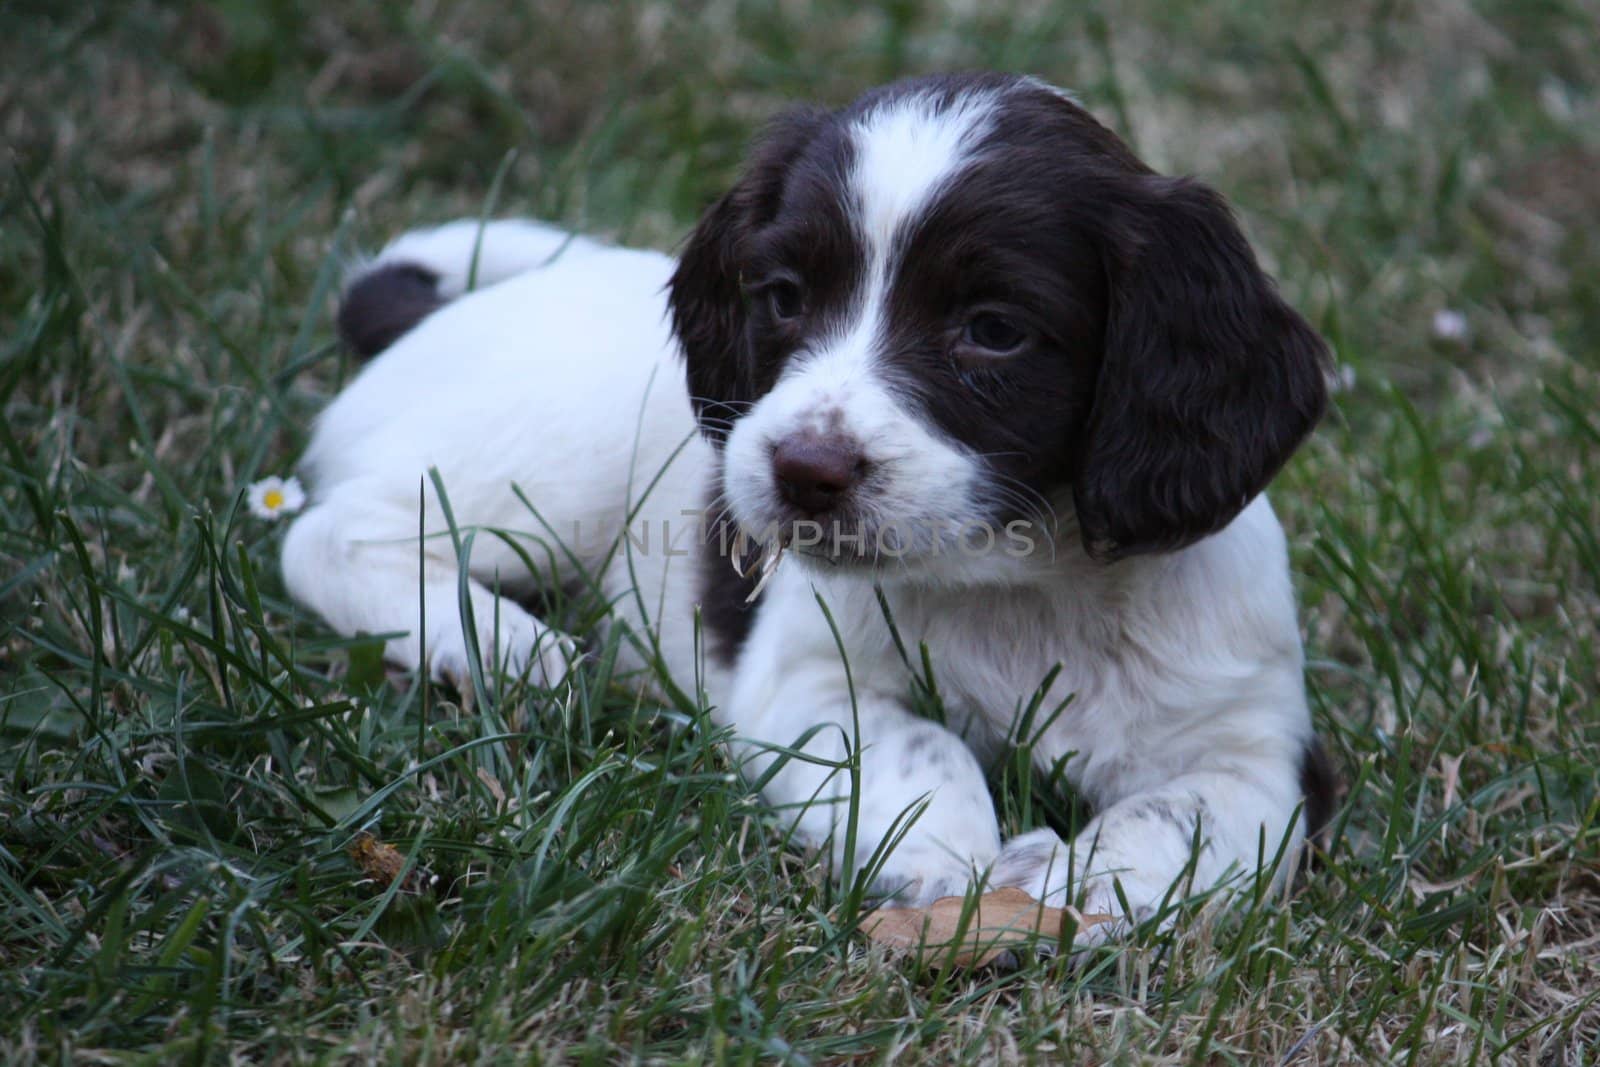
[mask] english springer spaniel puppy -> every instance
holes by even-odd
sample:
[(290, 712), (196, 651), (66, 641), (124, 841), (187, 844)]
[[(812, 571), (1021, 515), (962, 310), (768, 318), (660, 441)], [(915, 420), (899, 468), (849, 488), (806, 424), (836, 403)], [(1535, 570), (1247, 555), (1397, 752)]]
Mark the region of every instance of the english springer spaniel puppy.
[[(461, 681), (477, 648), (500, 669), (556, 685), (575, 647), (510, 595), (589, 577), (610, 602), (633, 668), (658, 660), (734, 734), (733, 754), (767, 801), (846, 872), (892, 842), (874, 891), (916, 905), (978, 885), (1020, 887), (1040, 900), (1141, 921), (1174, 896), (1284, 869), (1325, 813), (1327, 794), (1303, 687), (1303, 658), (1283, 532), (1262, 491), (1324, 411), (1326, 346), (1265, 276), (1222, 198), (1199, 181), (1156, 175), (1068, 95), (1029, 77), (981, 74), (913, 79), (873, 91), (843, 110), (794, 110), (771, 123), (734, 187), (706, 211), (679, 258), (606, 245), (533, 222), (459, 222), (402, 236), (356, 274), (339, 314), (344, 337), (372, 361), (323, 413), (304, 460), (314, 502), (287, 534), (282, 563), (289, 592), (343, 634), (383, 633), (393, 662)], [(1069, 847), (1049, 828), (1002, 840), (983, 765), (1021, 739), (1042, 768), (1059, 768), (1096, 812)], [(473, 539), (465, 613), (443, 503)]]

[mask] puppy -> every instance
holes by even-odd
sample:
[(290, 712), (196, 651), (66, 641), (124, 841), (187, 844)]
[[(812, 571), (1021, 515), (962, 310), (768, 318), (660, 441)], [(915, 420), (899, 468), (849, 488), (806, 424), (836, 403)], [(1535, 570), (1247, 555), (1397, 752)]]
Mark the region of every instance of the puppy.
[[(892, 843), (876, 872), (876, 890), (911, 905), (984, 884), (1018, 886), (1039, 899), (1141, 921), (1177, 890), (1220, 886), (1271, 865), (1279, 878), (1328, 801), (1303, 689), (1301, 650), (1283, 533), (1262, 491), (1324, 411), (1326, 346), (1265, 277), (1222, 198), (1198, 181), (1157, 175), (1064, 93), (1030, 78), (985, 74), (914, 79), (873, 91), (842, 111), (796, 110), (772, 122), (737, 182), (701, 219), (680, 257), (612, 247), (528, 221), (462, 222), (402, 236), (355, 276), (339, 315), (344, 336), (373, 361), (325, 410), (304, 460), (314, 502), (287, 534), (282, 563), (289, 591), (343, 634), (384, 633), (392, 661), (462, 680), (473, 656), (556, 685), (576, 646), (510, 598), (530, 587), (591, 579), (610, 602), (634, 668), (657, 660), (735, 734), (734, 755), (768, 801), (847, 873)], [(1020, 740), (1043, 768), (1059, 768), (1096, 811), (1070, 848), (1045, 828), (1002, 841), (983, 764)], [(465, 587), (445, 521), (444, 504), (473, 536)], [(936, 694), (943, 722), (915, 713)]]

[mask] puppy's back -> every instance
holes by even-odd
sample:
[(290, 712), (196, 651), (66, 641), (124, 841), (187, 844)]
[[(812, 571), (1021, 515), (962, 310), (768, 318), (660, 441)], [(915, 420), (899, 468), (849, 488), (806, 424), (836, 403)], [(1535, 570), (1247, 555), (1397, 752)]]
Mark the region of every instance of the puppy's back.
[(490, 287), (524, 272), (603, 249), (598, 243), (544, 223), (515, 219), (488, 221), (464, 218), (438, 227), (407, 232), (351, 272), (339, 308), (336, 325), (344, 343), (364, 360), (378, 355), (441, 306), (469, 291)]

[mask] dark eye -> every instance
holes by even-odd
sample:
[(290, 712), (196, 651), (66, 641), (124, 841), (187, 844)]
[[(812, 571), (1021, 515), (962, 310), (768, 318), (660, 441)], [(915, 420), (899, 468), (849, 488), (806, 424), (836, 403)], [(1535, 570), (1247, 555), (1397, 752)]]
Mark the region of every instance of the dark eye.
[(800, 317), (804, 311), (804, 300), (802, 291), (797, 283), (786, 280), (778, 280), (766, 286), (766, 297), (770, 312), (777, 321), (789, 321)]
[(1009, 354), (1021, 347), (1027, 338), (1026, 330), (1000, 314), (985, 312), (974, 316), (965, 326), (962, 339), (965, 343), (992, 354)]

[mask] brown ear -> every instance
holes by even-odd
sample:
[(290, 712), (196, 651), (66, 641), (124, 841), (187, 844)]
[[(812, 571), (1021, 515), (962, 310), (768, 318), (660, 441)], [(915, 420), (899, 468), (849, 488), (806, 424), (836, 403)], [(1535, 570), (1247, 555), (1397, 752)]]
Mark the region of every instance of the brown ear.
[(748, 350), (746, 303), (740, 279), (740, 251), (751, 232), (776, 214), (788, 168), (822, 124), (825, 111), (796, 108), (772, 121), (754, 146), (738, 183), (706, 210), (688, 240), (668, 287), (671, 321), (685, 360), (688, 390), (703, 433), (719, 447), (730, 421), (738, 418), (755, 398), (754, 371)]
[(1109, 307), (1103, 360), (1074, 489), (1075, 505), (1086, 549), (1101, 560), (1181, 548), (1226, 526), (1268, 483), (1319, 420), (1325, 408), (1327, 349), (1322, 339), (1281, 297), (1259, 265), (1223, 199), (1198, 181), (1153, 177), (1139, 179), (1144, 186), (1108, 244)]

